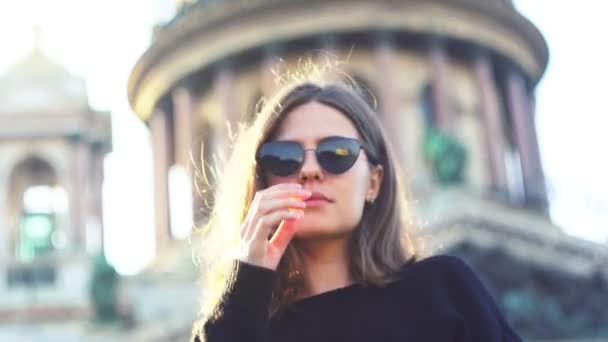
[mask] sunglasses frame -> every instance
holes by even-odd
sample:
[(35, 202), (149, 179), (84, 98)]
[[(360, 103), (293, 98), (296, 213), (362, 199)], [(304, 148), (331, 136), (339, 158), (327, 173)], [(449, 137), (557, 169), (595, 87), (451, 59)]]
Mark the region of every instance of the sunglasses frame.
[[(320, 140), (316, 147), (305, 149), (300, 143), (293, 141), (284, 141), (278, 140), (266, 142), (260, 145), (256, 154), (256, 161), (261, 170), (263, 170), (277, 177), (289, 177), (295, 174), (300, 170), (304, 163), (304, 159), (307, 151), (314, 151), (317, 162), (324, 172), (335, 175), (343, 174), (353, 167), (360, 154), (361, 150), (365, 152), (368, 160), (372, 165), (377, 165), (377, 162), (370, 155), (367, 148), (365, 147), (363, 142), (355, 138), (339, 136), (330, 136)], [(260, 156), (260, 152), (263, 146), (267, 144), (275, 143), (276, 142), (282, 142), (297, 145), (301, 150), (302, 161), (295, 170), (287, 175), (279, 175), (272, 172), (269, 168), (265, 167)], [(320, 161), (318, 151), (319, 147), (325, 142), (338, 139), (352, 141), (356, 142), (358, 148), (355, 160), (347, 169), (342, 172), (333, 172), (324, 167)]]

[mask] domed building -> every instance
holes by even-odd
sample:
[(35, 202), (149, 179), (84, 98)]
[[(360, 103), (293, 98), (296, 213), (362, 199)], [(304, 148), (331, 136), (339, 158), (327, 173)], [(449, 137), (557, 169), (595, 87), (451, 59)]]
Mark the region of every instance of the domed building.
[(9, 68), (0, 78), (0, 271), (3, 279), (0, 283), (0, 323), (13, 321), (28, 322), (89, 317), (90, 309), (88, 288), (90, 273), (89, 256), (100, 252), (102, 237), (102, 215), (101, 196), (103, 176), (103, 158), (112, 149), (110, 113), (93, 111), (89, 106), (84, 80), (70, 74), (66, 69), (45, 55), (36, 45), (28, 55)]
[[(431, 251), (461, 255), (476, 269), (516, 329), (529, 338), (568, 338), (598, 333), (608, 336), (597, 298), (584, 295), (591, 293), (606, 297), (608, 286), (608, 253), (599, 246), (567, 236), (551, 222), (535, 124), (535, 88), (548, 63), (548, 46), (537, 28), (507, 0), (320, 0), (199, 1), (181, 2), (175, 18), (157, 28), (152, 44), (133, 68), (127, 90), (134, 112), (150, 126), (154, 151), (156, 235), (160, 246), (172, 245), (168, 169), (178, 166), (187, 170), (192, 181), (196, 180), (196, 170), (200, 170), (200, 145), (204, 143), (204, 157), (225, 148), (230, 127), (249, 119), (260, 96), (271, 95), (275, 87), (273, 70), (296, 68), (302, 57), (310, 56), (319, 62), (329, 55), (344, 61), (345, 69), (377, 103), (378, 113), (401, 162), (416, 220), (421, 221)], [(202, 220), (200, 199), (194, 194), (194, 220)], [(573, 292), (573, 284), (585, 289), (583, 293)]]

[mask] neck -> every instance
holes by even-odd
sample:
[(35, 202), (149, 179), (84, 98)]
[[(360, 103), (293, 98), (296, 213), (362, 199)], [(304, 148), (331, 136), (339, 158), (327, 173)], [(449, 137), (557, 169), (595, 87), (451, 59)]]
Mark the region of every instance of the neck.
[(299, 297), (304, 298), (350, 285), (354, 282), (350, 273), (349, 268), (348, 238), (342, 238), (334, 240), (300, 241), (299, 246), (302, 252), (304, 287), (303, 292)]

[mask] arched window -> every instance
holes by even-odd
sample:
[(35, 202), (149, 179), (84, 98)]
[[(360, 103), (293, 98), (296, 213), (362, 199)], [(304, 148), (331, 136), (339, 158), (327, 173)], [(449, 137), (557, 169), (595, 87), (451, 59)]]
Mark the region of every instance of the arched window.
[(29, 262), (39, 257), (65, 245), (65, 238), (62, 234), (62, 230), (57, 228), (57, 216), (64, 214), (67, 210), (67, 195), (65, 190), (58, 186), (56, 173), (50, 164), (42, 158), (36, 157), (29, 157), (15, 166), (10, 176), (9, 207), (9, 215), (14, 225), (12, 244), (15, 257), (22, 262)]

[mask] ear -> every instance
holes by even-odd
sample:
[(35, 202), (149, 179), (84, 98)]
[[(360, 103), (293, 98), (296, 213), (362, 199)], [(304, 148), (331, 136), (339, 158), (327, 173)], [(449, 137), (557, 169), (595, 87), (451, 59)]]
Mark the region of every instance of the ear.
[(384, 171), (382, 165), (375, 165), (370, 171), (370, 180), (367, 192), (367, 197), (366, 199), (372, 202), (376, 199), (378, 195), (383, 181)]

